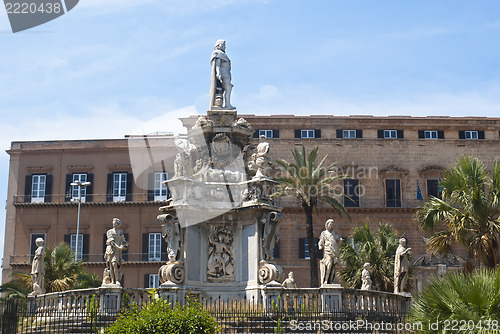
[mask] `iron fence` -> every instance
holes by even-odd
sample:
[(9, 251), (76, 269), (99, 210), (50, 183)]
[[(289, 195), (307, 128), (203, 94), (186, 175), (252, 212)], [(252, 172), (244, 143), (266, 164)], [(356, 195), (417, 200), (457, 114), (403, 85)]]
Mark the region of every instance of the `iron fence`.
[[(247, 298), (233, 298), (215, 297), (209, 298), (197, 297), (201, 306), (215, 317), (222, 333), (414, 333), (405, 321), (405, 317), (409, 304), (409, 299), (391, 294), (379, 293), (362, 293), (358, 290), (343, 289), (343, 296), (340, 302), (335, 296), (323, 296), (312, 289), (291, 289), (269, 299), (257, 297)], [(133, 306), (145, 306), (151, 301), (146, 289), (124, 289), (118, 293), (111, 291), (105, 292), (95, 289), (48, 294), (34, 298), (1, 300), (0, 309), (2, 334), (42, 334), (104, 333), (105, 329), (115, 321), (119, 315)], [(194, 296), (172, 297), (163, 295), (171, 305), (178, 303), (183, 304)], [(326, 310), (325, 305), (333, 306)]]

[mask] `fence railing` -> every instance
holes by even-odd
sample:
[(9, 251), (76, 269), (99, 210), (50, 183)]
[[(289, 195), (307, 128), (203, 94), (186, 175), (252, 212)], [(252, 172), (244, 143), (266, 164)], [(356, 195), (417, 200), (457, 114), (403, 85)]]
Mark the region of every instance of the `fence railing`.
[[(273, 333), (277, 327), (283, 328), (285, 333), (318, 333), (317, 327), (320, 323), (320, 333), (342, 333), (342, 327), (333, 327), (336, 325), (353, 324), (361, 319), (367, 323), (377, 323), (394, 324), (394, 331), (387, 330), (386, 333), (409, 333), (409, 331), (396, 330), (396, 325), (403, 323), (410, 304), (410, 298), (390, 293), (347, 289), (303, 289), (263, 288), (261, 293), (250, 298), (221, 296), (209, 298), (194, 294), (172, 295), (169, 290), (159, 288), (154, 293), (164, 298), (172, 305), (185, 303), (187, 299), (195, 297), (203, 308), (210, 312), (219, 324), (223, 333)], [(150, 303), (150, 289), (109, 289), (97, 288), (45, 294), (33, 298), (5, 300), (0, 304), (1, 325), (2, 333), (38, 333), (102, 333), (104, 329), (115, 321), (119, 314), (129, 309), (132, 305), (141, 306)], [(356, 331), (350, 326), (348, 333), (372, 333), (364, 327)], [(317, 328), (308, 332), (306, 328)]]

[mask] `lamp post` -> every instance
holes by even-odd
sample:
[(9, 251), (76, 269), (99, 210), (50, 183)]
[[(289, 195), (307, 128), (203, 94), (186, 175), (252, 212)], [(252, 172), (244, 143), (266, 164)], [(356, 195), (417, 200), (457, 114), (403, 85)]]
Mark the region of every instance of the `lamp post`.
[(72, 186), (78, 186), (78, 205), (77, 226), (76, 240), (75, 247), (75, 262), (79, 261), (78, 260), (78, 248), (79, 234), (80, 222), (81, 202), (82, 198), (81, 193), (82, 188), (86, 188), (87, 186), (91, 185), (91, 182), (85, 182), (77, 181), (70, 184)]

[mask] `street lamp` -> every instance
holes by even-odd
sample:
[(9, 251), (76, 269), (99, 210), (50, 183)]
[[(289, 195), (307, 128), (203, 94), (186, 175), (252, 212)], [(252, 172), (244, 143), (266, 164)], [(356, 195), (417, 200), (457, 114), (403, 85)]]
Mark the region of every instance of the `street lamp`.
[(79, 261), (78, 260), (78, 247), (79, 235), (80, 221), (81, 201), (82, 197), (81, 196), (81, 192), (82, 188), (86, 188), (86, 187), (91, 185), (91, 182), (85, 182), (77, 181), (70, 184), (72, 186), (78, 186), (78, 194), (79, 196), (77, 200), (78, 202), (78, 206), (77, 227), (76, 239), (75, 248), (75, 262)]

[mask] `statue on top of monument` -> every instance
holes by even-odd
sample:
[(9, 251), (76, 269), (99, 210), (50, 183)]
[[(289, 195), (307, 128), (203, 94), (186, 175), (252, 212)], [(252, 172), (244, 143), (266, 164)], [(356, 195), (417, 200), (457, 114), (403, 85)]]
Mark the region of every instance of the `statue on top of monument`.
[(215, 45), (211, 58), (212, 71), (211, 73), (210, 106), (209, 110), (215, 110), (219, 109), (232, 110), (236, 108), (231, 105), (230, 101), (233, 84), (231, 82), (231, 62), (225, 52), (226, 48), (226, 42), (223, 40), (218, 40)]

